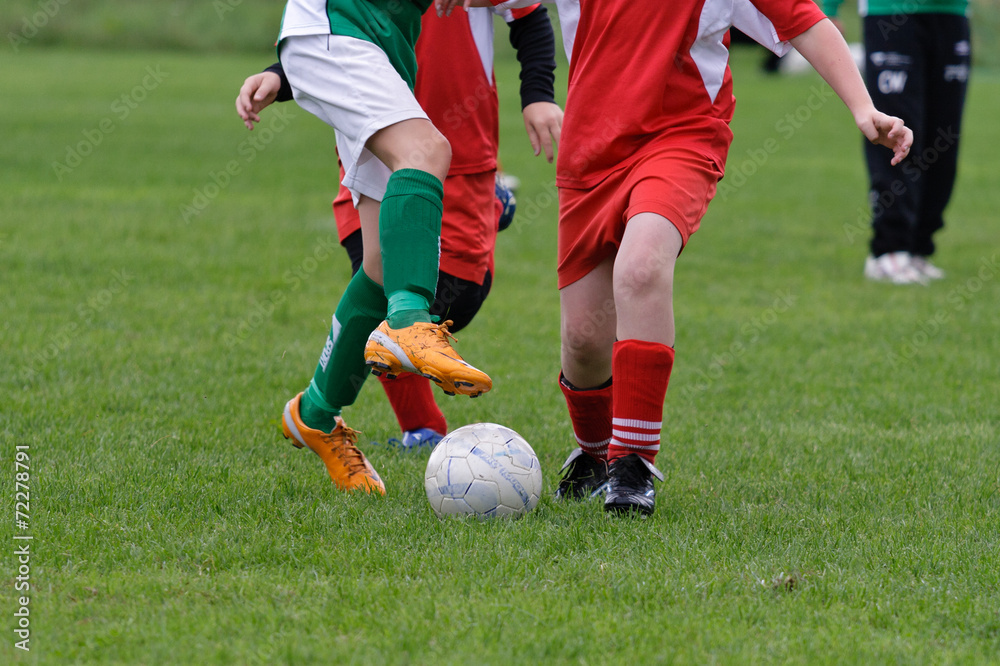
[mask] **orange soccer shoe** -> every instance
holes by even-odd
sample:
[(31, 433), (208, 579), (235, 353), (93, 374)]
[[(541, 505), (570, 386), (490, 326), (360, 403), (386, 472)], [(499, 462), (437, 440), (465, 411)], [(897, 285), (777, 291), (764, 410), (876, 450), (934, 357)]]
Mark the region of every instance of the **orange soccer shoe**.
[(354, 490), (359, 489), (369, 493), (386, 494), (384, 484), (369, 462), (356, 446), (357, 432), (346, 426), (341, 418), (337, 416), (337, 427), (330, 433), (310, 428), (302, 422), (299, 407), (302, 394), (300, 393), (286, 404), (282, 418), (283, 434), (298, 448), (308, 447), (322, 459), (334, 484), (341, 490)]
[(448, 342), (450, 320), (442, 324), (418, 323), (399, 329), (391, 329), (387, 321), (383, 321), (371, 334), (365, 348), (365, 360), (376, 376), (385, 374), (392, 379), (404, 371), (422, 375), (439, 384), (448, 395), (460, 394), (476, 397), (492, 388), (492, 382), (489, 376), (464, 361)]

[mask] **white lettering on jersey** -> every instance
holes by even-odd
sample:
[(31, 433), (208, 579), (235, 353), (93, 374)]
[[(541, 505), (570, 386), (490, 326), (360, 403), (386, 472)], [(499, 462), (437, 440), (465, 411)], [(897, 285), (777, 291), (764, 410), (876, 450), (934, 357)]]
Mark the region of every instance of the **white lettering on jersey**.
[(963, 82), (968, 79), (969, 71), (968, 65), (962, 64), (957, 65), (949, 65), (945, 66), (943, 76), (945, 81), (958, 81)]
[(902, 92), (905, 87), (907, 79), (907, 72), (903, 71), (898, 71), (886, 70), (879, 73), (877, 80), (877, 85), (880, 92), (884, 94), (892, 94)]

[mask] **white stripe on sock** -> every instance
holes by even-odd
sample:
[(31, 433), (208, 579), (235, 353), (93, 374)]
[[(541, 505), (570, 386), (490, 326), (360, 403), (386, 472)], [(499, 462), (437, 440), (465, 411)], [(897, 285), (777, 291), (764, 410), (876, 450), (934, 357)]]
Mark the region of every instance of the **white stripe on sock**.
[(623, 441), (613, 437), (611, 445), (637, 451), (658, 452), (660, 448), (660, 443), (658, 442), (652, 445), (646, 445), (634, 444)]
[(613, 429), (613, 436), (616, 438), (624, 438), (636, 441), (654, 441), (660, 439), (660, 432), (650, 433), (639, 433), (628, 431)]
[(592, 442), (584, 440), (574, 433), (574, 435), (580, 447), (585, 448), (595, 448), (605, 446), (609, 443), (611, 439), (610, 437), (600, 441), (596, 441)]
[(613, 425), (623, 427), (651, 430), (656, 430), (658, 431), (662, 429), (662, 421), (657, 421), (657, 422), (632, 419), (613, 418)]

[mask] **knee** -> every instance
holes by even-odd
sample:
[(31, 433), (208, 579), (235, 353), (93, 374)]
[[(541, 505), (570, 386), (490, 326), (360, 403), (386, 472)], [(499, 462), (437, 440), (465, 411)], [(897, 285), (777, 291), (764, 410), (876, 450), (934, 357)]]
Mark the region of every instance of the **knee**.
[(439, 177), (444, 182), (449, 170), (452, 157), (452, 150), (449, 142), (446, 137), (438, 132), (434, 141), (434, 146), (431, 154), (428, 159), (430, 168), (426, 169), (431, 173)]
[(452, 152), (450, 144), (446, 137), (434, 128), (418, 141), (406, 157), (404, 166), (422, 170), (436, 176), (443, 182), (447, 176), (452, 156)]
[(634, 299), (653, 294), (663, 294), (672, 292), (674, 268), (677, 258), (658, 252), (650, 252), (635, 260), (631, 261), (624, 265), (615, 264), (614, 291), (616, 301), (627, 303)]
[(415, 169), (429, 172), (443, 182), (447, 175), (451, 159), (451, 147), (446, 137), (429, 122), (422, 119), (413, 119), (397, 123), (374, 134), (366, 145), (392, 172), (404, 169)]

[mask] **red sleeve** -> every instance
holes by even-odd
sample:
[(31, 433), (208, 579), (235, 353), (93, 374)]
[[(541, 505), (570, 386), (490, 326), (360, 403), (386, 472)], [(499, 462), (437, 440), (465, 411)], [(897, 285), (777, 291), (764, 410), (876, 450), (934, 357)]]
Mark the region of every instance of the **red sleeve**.
[(754, 0), (750, 0), (758, 10), (770, 20), (774, 26), (780, 40), (787, 41), (798, 36), (826, 17), (813, 0)]
[(525, 8), (517, 8), (510, 10), (512, 15), (514, 19), (518, 19), (530, 14), (540, 7), (540, 2)]

